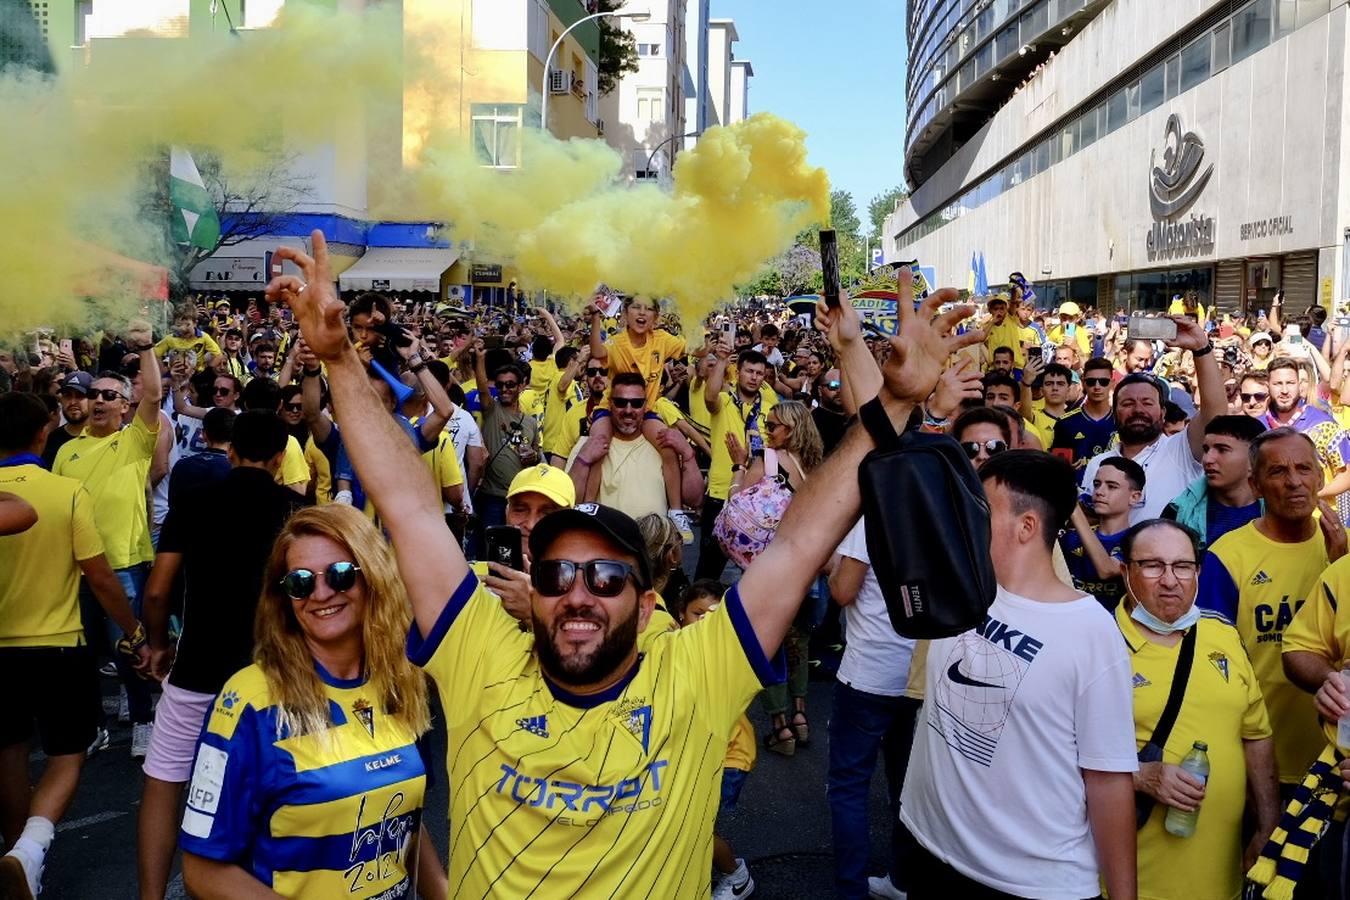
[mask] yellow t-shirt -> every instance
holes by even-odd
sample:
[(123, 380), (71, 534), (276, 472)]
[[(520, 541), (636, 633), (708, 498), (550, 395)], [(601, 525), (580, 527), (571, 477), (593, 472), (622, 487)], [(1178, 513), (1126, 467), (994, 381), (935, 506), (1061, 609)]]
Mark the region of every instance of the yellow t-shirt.
[(1282, 668), (1281, 653), (1285, 629), (1290, 625), (1328, 563), (1325, 543), (1319, 528), (1309, 540), (1297, 543), (1277, 543), (1266, 537), (1251, 522), (1224, 535), (1207, 550), (1202, 566), (1198, 603), (1202, 609), (1214, 610), (1235, 624), (1260, 683), (1274, 733), (1276, 763), (1281, 782), (1298, 783), (1325, 745), (1312, 696), (1288, 680)]
[(0, 647), (31, 646), (73, 647), (84, 643), (78, 592), (80, 573), (77, 563), (103, 554), (103, 544), (94, 521), (93, 500), (80, 481), (50, 473), (36, 463), (0, 466), (0, 492), (12, 493), (31, 504), (38, 513), (38, 522), (25, 532), (0, 538)]
[(331, 502), (332, 484), (332, 478), (331, 465), (327, 456), (319, 449), (312, 436), (307, 439), (304, 449), (304, 457), (315, 484), (315, 499), (317, 505), (325, 505)]
[(1012, 316), (1007, 316), (1000, 325), (989, 325), (985, 341), (991, 363), (994, 351), (1002, 347), (1007, 347), (1012, 349), (1014, 356), (1014, 368), (1022, 368), (1025, 363), (1025, 351), (1022, 345), (1022, 329), (1016, 318)]
[(1071, 336), (1067, 333), (1069, 326), (1063, 325), (1056, 326), (1048, 332), (1048, 337), (1051, 343), (1058, 345), (1064, 345), (1071, 339), (1075, 341), (1081, 356), (1085, 360), (1091, 353), (1091, 337), (1087, 329), (1080, 323), (1075, 323), (1072, 327), (1074, 332)]
[(544, 392), (555, 382), (560, 375), (560, 371), (552, 358), (542, 360), (533, 360), (529, 361), (530, 375), (530, 387), (539, 392)]
[[(1345, 556), (1328, 566), (1311, 587), (1304, 602), (1285, 631), (1282, 652), (1305, 651), (1315, 653), (1337, 669), (1343, 669), (1350, 658), (1350, 602), (1350, 556)], [(1328, 741), (1335, 742), (1337, 722), (1323, 723), (1324, 733)]]
[(152, 430), (136, 415), (129, 426), (100, 439), (83, 434), (62, 445), (54, 461), (53, 472), (82, 481), (93, 501), (94, 517), (110, 566), (116, 570), (151, 561), (154, 555), (149, 529), (147, 510), (147, 480), (160, 424), (157, 416)]
[[(1244, 741), (1271, 737), (1271, 728), (1259, 683), (1236, 630), (1213, 614), (1206, 614), (1197, 625), (1195, 654), (1183, 704), (1164, 750), (1163, 761), (1177, 766), (1196, 741), (1205, 741), (1211, 770), (1196, 832), (1190, 839), (1171, 836), (1164, 828), (1167, 807), (1159, 803), (1138, 835), (1138, 897), (1160, 900), (1192, 896), (1236, 898), (1242, 888), (1241, 833), (1247, 786)], [(1169, 648), (1146, 639), (1121, 603), (1115, 611), (1116, 621), (1132, 654), (1133, 704), (1137, 746), (1141, 748), (1150, 740), (1168, 699), (1181, 642)]]
[(169, 335), (164, 338), (153, 347), (156, 359), (162, 359), (171, 351), (186, 352), (195, 354), (196, 360), (196, 371), (203, 371), (207, 364), (207, 354), (221, 354), (221, 349), (215, 340), (209, 335), (196, 336), (189, 338), (183, 338), (176, 335)]
[[(712, 419), (710, 443), (712, 454), (708, 477), (708, 495), (716, 499), (726, 500), (732, 478), (730, 454), (725, 443), (725, 435), (730, 430), (745, 444), (746, 440), (747, 424), (755, 410), (756, 402), (745, 403), (729, 391), (724, 391), (721, 398), (721, 406)], [(765, 421), (768, 413), (777, 403), (777, 395), (771, 394), (766, 398), (761, 390), (757, 420), (757, 426), (760, 436), (766, 435)]]
[(686, 353), (686, 344), (683, 338), (657, 328), (647, 335), (645, 344), (640, 348), (635, 348), (627, 331), (621, 332), (606, 343), (611, 378), (621, 372), (638, 372), (647, 383), (648, 406), (653, 408), (660, 394), (661, 379), (664, 365), (668, 359), (680, 357)]
[[(621, 510), (635, 520), (649, 514), (665, 515), (668, 508), (664, 482), (661, 453), (640, 432), (634, 440), (623, 440), (616, 437), (611, 441), (608, 452), (601, 465), (601, 481), (598, 498), (601, 504)], [(568, 470), (580, 449), (578, 445), (569, 459)]]
[(1053, 442), (1055, 425), (1059, 420), (1045, 412), (1042, 408), (1036, 408), (1032, 420), (1024, 420), (1028, 428), (1040, 438), (1043, 449), (1048, 452)]
[(743, 714), (737, 721), (732, 732), (724, 762), (724, 767), (748, 772), (752, 770), (757, 757), (756, 737), (752, 726), (747, 716)]
[(310, 479), (310, 466), (304, 450), (293, 435), (288, 435), (282, 462), (275, 475), (274, 480), (278, 485), (287, 486), (295, 484), (303, 484), (307, 485)]
[(522, 413), (538, 418), (542, 416), (546, 402), (546, 390), (537, 390), (533, 388), (528, 388), (520, 392), (519, 403)]
[(663, 396), (659, 397), (652, 409), (667, 427), (672, 427), (685, 417), (679, 407), (671, 400)]
[(658, 599), (646, 626), (639, 634), (638, 639), (639, 651), (645, 653), (656, 638), (663, 634), (678, 630), (678, 624), (668, 611), (663, 598), (658, 593)]
[[(548, 402), (542, 419), (543, 431), (542, 446), (545, 452), (567, 457), (576, 441), (575, 435), (569, 443), (566, 438), (570, 430), (569, 417), (574, 409), (581, 407), (583, 416), (586, 403), (586, 390), (580, 383), (580, 379), (574, 379), (560, 395), (558, 390), (560, 386), (556, 381), (547, 393)], [(579, 435), (579, 419), (577, 425)]]
[(407, 655), (434, 678), (446, 717), (450, 807), (449, 894), (456, 897), (597, 896), (707, 898), (713, 821), (730, 733), (763, 683), (784, 671), (765, 658), (734, 586), (716, 610), (695, 627), (663, 633), (652, 640), (638, 665), (607, 691), (582, 697), (551, 683), (541, 672), (532, 634), (523, 633), (471, 574), (451, 596), (429, 638), (413, 627)]
[[(1182, 315), (1186, 313), (1184, 302), (1180, 299), (1176, 299), (1169, 304), (1168, 315)], [(1204, 324), (1207, 320), (1207, 315), (1206, 308), (1201, 304), (1197, 304), (1196, 312), (1199, 323)]]
[(711, 432), (712, 415), (707, 406), (705, 395), (705, 386), (706, 382), (702, 379), (691, 379), (688, 397), (689, 413), (689, 418), (695, 427), (706, 436)]
[(437, 435), (437, 446), (423, 454), (438, 490), (464, 484), (464, 478), (451, 433), (448, 429), (444, 429)]

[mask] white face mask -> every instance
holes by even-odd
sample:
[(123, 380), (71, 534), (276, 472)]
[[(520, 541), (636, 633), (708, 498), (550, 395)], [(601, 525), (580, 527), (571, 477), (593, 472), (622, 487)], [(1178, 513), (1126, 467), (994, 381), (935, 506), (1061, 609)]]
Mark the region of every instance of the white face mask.
[(1173, 622), (1165, 622), (1146, 609), (1138, 599), (1130, 581), (1127, 577), (1127, 588), (1130, 598), (1135, 602), (1129, 614), (1133, 620), (1154, 632), (1163, 635), (1186, 631), (1197, 623), (1201, 617), (1201, 611), (1195, 604), (1195, 600), (1198, 596), (1198, 579), (1189, 609)]

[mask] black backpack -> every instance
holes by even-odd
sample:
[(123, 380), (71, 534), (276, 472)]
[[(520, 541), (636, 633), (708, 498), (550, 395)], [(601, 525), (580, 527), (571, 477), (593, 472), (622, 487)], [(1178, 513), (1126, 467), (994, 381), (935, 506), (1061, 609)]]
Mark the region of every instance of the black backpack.
[(897, 435), (879, 404), (868, 403), (860, 411), (860, 418), (878, 446), (862, 462), (859, 474), (868, 553), (896, 633), (915, 639), (951, 637), (981, 625), (996, 595), (997, 585), (990, 550), (990, 508), (979, 477), (958, 444), (950, 436), (919, 431), (913, 418), (902, 435)]

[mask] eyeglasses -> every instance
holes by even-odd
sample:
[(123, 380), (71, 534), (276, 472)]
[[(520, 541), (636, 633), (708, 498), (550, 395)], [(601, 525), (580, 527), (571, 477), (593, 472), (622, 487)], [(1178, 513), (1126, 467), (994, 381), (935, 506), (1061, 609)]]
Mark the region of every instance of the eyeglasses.
[(234, 388), (231, 386), (217, 386), (214, 390), (214, 396), (227, 396), (234, 392)]
[(578, 571), (583, 574), (586, 589), (597, 597), (614, 597), (619, 595), (631, 577), (637, 585), (637, 578), (633, 567), (626, 563), (614, 560), (598, 559), (581, 563), (564, 560), (542, 560), (535, 563), (531, 573), (532, 585), (541, 595), (551, 597), (561, 596), (569, 592), (575, 583)]
[(287, 412), (295, 413), (299, 413), (303, 412), (303, 404), (296, 404), (288, 403), (283, 405)]
[(842, 382), (839, 380), (830, 380), (823, 383), (823, 387), (836, 391), (840, 390), (842, 386)]
[[(306, 600), (312, 595), (317, 585), (318, 576), (314, 571), (302, 568), (290, 571), (279, 581), (279, 586), (291, 600)], [(323, 573), (324, 580), (333, 591), (340, 592), (351, 589), (355, 585), (357, 573), (363, 570), (352, 561), (338, 561), (329, 565)]]
[(129, 400), (128, 396), (122, 392), (110, 389), (104, 389), (100, 390), (91, 390), (91, 397), (98, 397), (107, 402), (119, 400)]
[(608, 374), (608, 368), (587, 368), (585, 373), (588, 377), (607, 376)]
[(1238, 395), (1243, 403), (1266, 402), (1269, 396), (1268, 392), (1257, 392), (1251, 393), (1243, 392)]
[(1007, 442), (999, 439), (992, 439), (982, 442), (961, 442), (961, 446), (969, 459), (973, 460), (977, 458), (982, 450), (986, 451), (990, 456), (1005, 452), (1008, 448)]
[(638, 409), (642, 407), (646, 404), (646, 397), (634, 398), (612, 397), (610, 399), (611, 406), (618, 409)]
[(1255, 342), (1252, 346), (1255, 348), (1263, 345), (1267, 347), (1271, 347), (1273, 342), (1263, 340)]
[(1111, 382), (1111, 377), (1084, 377), (1083, 380), (1084, 384), (1090, 387), (1102, 387), (1109, 386)]
[(1185, 560), (1175, 561), (1170, 563), (1159, 559), (1145, 559), (1132, 561), (1139, 569), (1144, 578), (1154, 579), (1161, 578), (1166, 571), (1170, 570), (1176, 579), (1182, 581), (1194, 580), (1198, 572), (1199, 564), (1191, 560)]
[(513, 389), (518, 388), (520, 383), (514, 380), (509, 381), (496, 381), (495, 386), (499, 389)]
[(768, 431), (773, 432), (780, 428), (786, 429), (788, 427), (786, 424), (779, 421), (770, 420), (766, 420), (765, 426)]

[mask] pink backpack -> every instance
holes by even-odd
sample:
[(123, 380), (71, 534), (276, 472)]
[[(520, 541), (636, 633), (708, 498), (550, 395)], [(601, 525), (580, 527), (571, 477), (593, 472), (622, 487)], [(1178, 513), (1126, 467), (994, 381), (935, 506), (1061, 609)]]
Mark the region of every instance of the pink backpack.
[(765, 475), (760, 480), (729, 497), (713, 524), (713, 533), (728, 558), (743, 569), (769, 545), (792, 497), (792, 491), (778, 476), (778, 460), (775, 450), (765, 449)]

